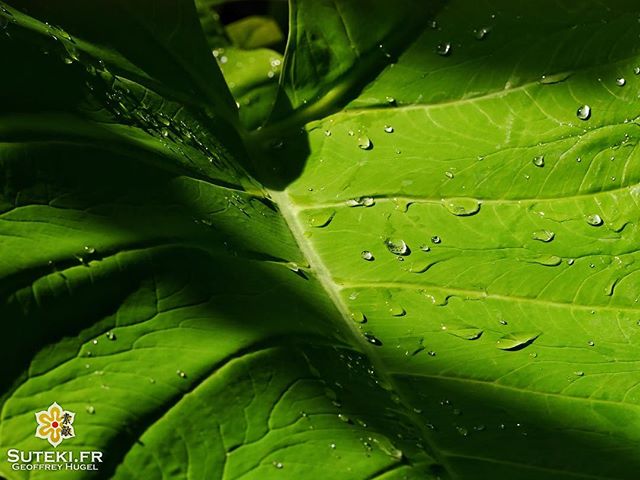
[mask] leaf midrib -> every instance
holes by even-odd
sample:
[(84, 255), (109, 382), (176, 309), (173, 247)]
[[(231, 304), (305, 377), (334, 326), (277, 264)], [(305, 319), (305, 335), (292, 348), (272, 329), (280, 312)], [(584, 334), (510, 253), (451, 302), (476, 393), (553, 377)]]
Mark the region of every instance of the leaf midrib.
[(335, 282), (326, 265), (309, 240), (304, 234), (304, 228), (298, 214), (300, 210), (291, 199), (286, 191), (282, 192), (269, 190), (270, 195), (278, 206), (282, 215), (301, 251), (318, 281), (335, 307), (340, 316), (340, 324), (350, 335), (352, 339), (352, 346), (365, 355), (372, 364), (379, 377), (390, 386), (400, 399), (400, 403), (404, 408), (407, 417), (419, 431), (427, 447), (425, 451), (448, 471), (452, 479), (457, 478), (452, 468), (439, 452), (438, 448), (432, 440), (427, 430), (413, 411), (402, 390), (398, 386), (393, 377), (387, 373), (384, 363), (375, 349), (359, 332), (354, 323), (350, 318), (348, 307), (340, 296), (340, 286)]

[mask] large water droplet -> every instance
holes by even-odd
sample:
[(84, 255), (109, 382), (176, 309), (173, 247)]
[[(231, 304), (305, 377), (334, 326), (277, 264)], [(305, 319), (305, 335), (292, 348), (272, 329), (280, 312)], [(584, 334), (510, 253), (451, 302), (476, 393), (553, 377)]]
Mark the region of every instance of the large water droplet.
[(395, 255), (410, 255), (410, 249), (403, 239), (395, 239), (387, 238), (384, 243), (389, 252)]
[(544, 242), (549, 242), (553, 240), (555, 236), (555, 233), (549, 230), (537, 230), (539, 231), (534, 231), (532, 234), (532, 238), (539, 241)]
[(442, 201), (445, 207), (448, 211), (454, 215), (459, 216), (470, 216), (476, 214), (480, 209), (480, 203), (478, 200), (471, 198), (459, 197), (455, 198), (445, 199)]
[(467, 340), (475, 340), (481, 337), (484, 331), (476, 327), (460, 322), (447, 322), (446, 324), (442, 324), (441, 329), (454, 336)]
[(497, 340), (496, 347), (503, 350), (515, 351), (524, 348), (532, 343), (540, 336), (541, 332), (528, 332), (514, 332), (506, 335)]
[(591, 108), (589, 105), (585, 104), (585, 105), (580, 106), (577, 110), (576, 114), (578, 118), (585, 121), (589, 119), (591, 115)]
[(626, 82), (625, 78), (621, 77), (620, 77), (616, 79), (616, 85), (621, 87), (625, 85), (626, 83)]
[(358, 137), (358, 147), (361, 149), (365, 150), (369, 150), (373, 148), (373, 144), (369, 138), (369, 137), (363, 135), (363, 136)]
[(603, 221), (601, 217), (597, 214), (591, 214), (586, 217), (586, 220), (589, 225), (595, 226), (599, 226), (603, 224)]
[(544, 159), (544, 155), (541, 155), (537, 156), (532, 159), (532, 163), (537, 167), (541, 168), (544, 167), (545, 163)]

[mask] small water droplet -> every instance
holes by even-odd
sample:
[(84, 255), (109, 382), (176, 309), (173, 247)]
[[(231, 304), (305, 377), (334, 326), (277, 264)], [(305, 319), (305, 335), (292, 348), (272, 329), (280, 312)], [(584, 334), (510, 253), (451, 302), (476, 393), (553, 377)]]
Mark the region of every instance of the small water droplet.
[(325, 130), (324, 134), (328, 137), (332, 135), (330, 134), (332, 134), (330, 130)]
[(402, 306), (398, 305), (393, 305), (389, 307), (389, 311), (391, 315), (397, 317), (404, 316), (406, 315), (406, 311)]
[(396, 99), (393, 97), (387, 96), (385, 99), (387, 103), (391, 105), (395, 105), (396, 103)]
[(278, 462), (274, 461), (273, 464), (274, 467), (278, 469), (282, 469), (283, 467), (284, 466), (282, 462)]
[(98, 343), (98, 340), (96, 339), (95, 339), (91, 342), (95, 345), (99, 344)]
[(387, 248), (389, 252), (395, 255), (410, 255), (410, 249), (406, 243), (401, 239), (395, 239), (387, 238), (384, 243)]
[(420, 250), (424, 252), (428, 252), (432, 249), (428, 246), (429, 245), (423, 244), (419, 246)]
[(376, 346), (381, 346), (384, 344), (379, 339), (372, 334), (367, 332), (366, 331), (363, 335), (368, 342)]
[(574, 375), (578, 376), (580, 377), (585, 375), (584, 371), (574, 371)]
[(468, 436), (468, 429), (464, 427), (458, 426), (456, 426), (456, 429), (459, 434), (465, 437)]
[(506, 325), (509, 323), (505, 320), (501, 320), (498, 322), (502, 325)]
[(636, 66), (633, 70), (635, 75), (640, 75), (640, 67)]
[(482, 40), (486, 38), (490, 31), (490, 27), (483, 27), (474, 31), (475, 37), (478, 40)]
[(106, 336), (108, 340), (114, 341), (116, 340), (116, 336), (114, 332), (110, 331), (106, 333)]
[(352, 207), (357, 207), (361, 206), (368, 207), (375, 205), (375, 199), (372, 197), (360, 197), (358, 198), (350, 199), (346, 201), (347, 206)]
[(334, 443), (332, 443), (329, 445), (331, 449), (336, 449), (336, 444)]
[(339, 420), (340, 420), (345, 423), (351, 423), (351, 421), (349, 417), (341, 413), (337, 415)]
[(545, 163), (544, 159), (544, 155), (539, 155), (541, 156), (537, 156), (532, 159), (532, 163), (537, 167), (541, 168), (544, 167)]
[(578, 118), (585, 121), (589, 119), (591, 115), (591, 108), (589, 105), (585, 104), (585, 105), (580, 106), (577, 110), (576, 114)]
[(436, 356), (436, 352), (434, 351), (430, 351), (429, 350), (428, 355), (434, 357), (432, 356)]
[(362, 259), (367, 261), (371, 261), (375, 260), (375, 258), (371, 252), (367, 250), (361, 252), (361, 257)]
[(366, 317), (363, 312), (359, 311), (355, 311), (350, 314), (353, 321), (357, 323), (362, 324), (366, 323), (367, 321)]
[(368, 150), (372, 149), (373, 145), (373, 144), (369, 138), (369, 137), (365, 136), (362, 136), (358, 137), (358, 146), (359, 148), (364, 150)]
[(595, 342), (593, 340), (589, 340), (591, 341), (588, 341), (588, 345), (591, 346), (595, 346)]
[(447, 178), (452, 179), (455, 177), (454, 173), (450, 171), (445, 171), (445, 173), (444, 173)]
[(440, 244), (441, 242), (441, 238), (439, 236), (435, 235), (436, 236), (432, 236), (431, 239), (432, 243), (436, 244)]
[(91, 415), (95, 414), (95, 407), (91, 405), (87, 405), (85, 409), (87, 413)]
[(599, 226), (603, 224), (603, 221), (601, 217), (597, 214), (591, 214), (586, 217), (587, 224), (594, 226)]
[(451, 54), (452, 47), (450, 42), (445, 42), (438, 44), (436, 48), (436, 53), (439, 55), (443, 56), (447, 56)]
[(394, 132), (394, 128), (393, 127), (389, 125), (385, 125), (384, 130), (387, 133), (392, 133)]
[(443, 199), (443, 204), (447, 210), (454, 215), (459, 216), (470, 216), (476, 214), (480, 209), (480, 203), (478, 200), (471, 198), (460, 197), (458, 198)]
[(549, 230), (537, 230), (539, 231), (534, 231), (532, 235), (532, 239), (543, 242), (548, 243), (546, 242), (551, 242), (554, 238), (555, 237), (555, 233)]
[(496, 347), (502, 350), (519, 350), (531, 344), (540, 336), (541, 332), (514, 332), (503, 336), (497, 340)]
[(184, 379), (185, 377), (186, 379), (187, 375), (184, 371), (180, 370), (177, 370), (176, 372), (179, 377)]
[(625, 85), (626, 83), (626, 79), (622, 77), (620, 77), (616, 79), (616, 85), (621, 87)]

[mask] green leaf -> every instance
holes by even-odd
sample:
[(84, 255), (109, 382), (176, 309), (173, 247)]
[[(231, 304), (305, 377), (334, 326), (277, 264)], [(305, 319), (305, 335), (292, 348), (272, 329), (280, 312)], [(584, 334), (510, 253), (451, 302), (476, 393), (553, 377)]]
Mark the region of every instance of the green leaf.
[[(419, 4), (375, 1), (366, 9), (356, 2), (294, 1), (280, 96), (294, 111), (279, 106), (270, 124), (249, 134), (204, 96), (201, 105), (174, 82), (148, 73), (164, 54), (147, 45), (135, 45), (150, 57), (107, 74), (94, 64), (106, 50), (122, 65), (130, 53), (89, 36), (76, 40), (83, 52), (78, 61), (65, 62), (68, 43), (46, 37), (46, 25), (15, 12), (0, 48), (12, 71), (0, 78), (3, 111), (0, 120), (0, 287), (6, 344), (1, 351), (3, 400), (0, 434), (1, 449), (47, 450), (47, 442), (34, 437), (34, 413), (55, 402), (76, 413), (75, 436), (57, 448), (105, 451), (97, 478), (256, 478), (414, 479), (634, 479), (638, 470), (639, 410), (638, 203), (637, 103), (640, 90), (637, 6), (629, 0), (603, 8), (598, 2), (449, 2), (433, 20)], [(3, 461), (0, 474), (8, 478), (90, 478), (85, 473), (15, 471)], [(210, 81), (221, 106), (232, 102), (217, 73)], [(235, 62), (225, 75), (252, 86)]]
[(253, 49), (272, 46), (283, 41), (283, 36), (278, 24), (274, 19), (262, 16), (249, 16), (236, 21), (226, 26), (227, 33), (234, 44), (240, 48), (245, 49)]

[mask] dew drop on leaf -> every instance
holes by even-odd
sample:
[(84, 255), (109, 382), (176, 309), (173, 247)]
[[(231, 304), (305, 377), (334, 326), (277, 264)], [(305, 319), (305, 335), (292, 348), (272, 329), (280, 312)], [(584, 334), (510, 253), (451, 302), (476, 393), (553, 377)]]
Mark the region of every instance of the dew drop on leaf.
[(177, 370), (176, 372), (179, 377), (184, 379), (185, 377), (186, 379), (187, 375), (184, 371), (180, 370)]
[(274, 461), (273, 464), (274, 467), (278, 469), (282, 469), (283, 467), (284, 466), (282, 462), (278, 462)]
[(449, 171), (445, 171), (445, 176), (450, 179), (453, 179), (455, 176), (453, 172)]
[(370, 343), (376, 346), (382, 346), (383, 344), (381, 340), (380, 340), (372, 334), (365, 331), (364, 335), (365, 339)]
[(591, 346), (595, 346), (595, 342), (593, 340), (589, 340), (591, 341), (588, 341), (588, 345)]
[(445, 42), (438, 44), (436, 48), (436, 53), (439, 55), (443, 56), (447, 56), (451, 54), (452, 47), (450, 42)]
[(350, 314), (351, 317), (353, 321), (357, 323), (362, 324), (366, 323), (367, 321), (366, 317), (363, 312), (359, 311), (355, 311)]
[(364, 260), (369, 261), (373, 261), (375, 258), (371, 252), (367, 250), (361, 252), (361, 258)]
[(343, 414), (339, 414), (337, 415), (339, 420), (345, 423), (351, 423), (351, 421), (349, 417)]
[(502, 350), (508, 350), (512, 351), (519, 350), (526, 347), (535, 341), (540, 336), (540, 332), (528, 332), (515, 332), (505, 335), (496, 341), (496, 347)]
[(585, 373), (582, 371), (576, 371), (575, 370), (574, 375), (579, 376), (579, 377), (584, 376)]
[(533, 232), (532, 237), (535, 241), (536, 240), (547, 243), (547, 242), (551, 242), (554, 238), (555, 237), (555, 233), (549, 230), (539, 230)]
[(346, 201), (347, 206), (352, 207), (357, 207), (361, 206), (368, 207), (375, 205), (375, 199), (372, 197), (358, 197), (360, 198), (350, 199)]
[(369, 150), (373, 148), (373, 144), (369, 138), (369, 137), (365, 136), (361, 136), (359, 137), (358, 138), (358, 147), (361, 149), (365, 150)]
[(106, 333), (106, 335), (107, 339), (111, 341), (115, 341), (116, 340), (116, 336), (114, 332), (110, 331)]
[(384, 130), (387, 133), (392, 133), (394, 132), (394, 128), (393, 127), (389, 125), (385, 125)]
[(384, 243), (389, 252), (395, 255), (410, 255), (410, 250), (408, 246), (404, 240), (400, 239), (395, 239), (387, 238)]
[(577, 110), (576, 114), (578, 118), (585, 121), (589, 119), (591, 115), (591, 108), (589, 105), (585, 104), (585, 105), (580, 106)]
[(483, 27), (474, 31), (475, 37), (478, 40), (484, 40), (490, 32), (490, 28), (488, 27)]
[(95, 414), (95, 407), (90, 405), (87, 405), (85, 409), (87, 413), (91, 415)]
[(633, 70), (635, 75), (640, 75), (640, 67), (636, 66)]
[(419, 247), (421, 251), (425, 252), (429, 252), (431, 249), (428, 245), (424, 244), (423, 244)]
[(476, 327), (462, 323), (450, 322), (449, 323), (441, 325), (441, 329), (447, 333), (454, 336), (467, 340), (475, 340), (481, 337), (484, 331)]
[(586, 220), (589, 225), (595, 226), (599, 226), (603, 224), (603, 221), (601, 217), (597, 214), (591, 214), (586, 217)]
[(544, 155), (539, 155), (541, 156), (537, 156), (532, 159), (532, 163), (537, 167), (541, 168), (544, 167), (545, 163), (544, 159)]
[(431, 241), (435, 244), (439, 244), (441, 243), (441, 239), (440, 237), (436, 235), (431, 237)]
[(616, 85), (621, 87), (625, 85), (626, 83), (626, 79), (622, 77), (620, 77), (616, 79)]
[(470, 216), (476, 214), (480, 209), (480, 203), (477, 199), (460, 197), (461, 198), (454, 198), (444, 199), (443, 202), (444, 205), (447, 210), (454, 215), (459, 216)]

